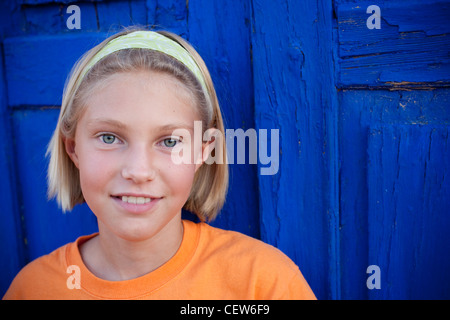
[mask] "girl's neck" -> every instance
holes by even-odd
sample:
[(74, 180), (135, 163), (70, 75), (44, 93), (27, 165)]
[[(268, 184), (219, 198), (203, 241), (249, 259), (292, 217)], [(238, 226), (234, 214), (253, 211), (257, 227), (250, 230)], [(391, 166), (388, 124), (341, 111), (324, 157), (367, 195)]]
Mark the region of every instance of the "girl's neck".
[(181, 219), (174, 219), (157, 234), (151, 238), (141, 241), (129, 241), (121, 238), (113, 234), (99, 221), (99, 235), (84, 243), (80, 248), (81, 255), (86, 266), (94, 275), (102, 279), (112, 281), (130, 280), (144, 275), (153, 271), (161, 266), (174, 256), (181, 244), (183, 236), (183, 225)]

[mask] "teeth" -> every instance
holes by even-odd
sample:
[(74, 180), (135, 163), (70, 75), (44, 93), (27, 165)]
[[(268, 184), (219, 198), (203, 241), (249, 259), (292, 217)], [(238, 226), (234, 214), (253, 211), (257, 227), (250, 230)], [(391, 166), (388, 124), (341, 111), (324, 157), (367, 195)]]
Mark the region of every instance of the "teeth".
[(122, 196), (122, 201), (125, 202), (133, 204), (145, 204), (150, 202), (152, 200), (149, 198), (142, 197), (126, 196)]

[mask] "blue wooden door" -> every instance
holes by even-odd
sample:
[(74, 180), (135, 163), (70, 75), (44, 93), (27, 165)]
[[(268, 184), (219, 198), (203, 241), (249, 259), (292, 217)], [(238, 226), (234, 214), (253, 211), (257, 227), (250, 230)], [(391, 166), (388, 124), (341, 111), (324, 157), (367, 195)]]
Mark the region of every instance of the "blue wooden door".
[[(449, 180), (450, 154), (449, 144), (450, 94), (448, 87), (450, 76), (450, 20), (450, 3), (446, 1), (357, 1), (336, 1), (335, 6), (337, 21), (337, 79), (339, 106), (340, 198), (340, 254), (341, 296), (350, 298), (397, 299), (450, 298), (450, 277), (446, 274), (450, 267), (450, 240), (448, 233), (450, 222), (450, 184)], [(381, 288), (368, 290), (363, 281), (370, 275), (360, 272), (369, 265), (378, 265), (381, 275)], [(380, 15), (378, 27), (373, 19)]]
[[(170, 30), (188, 39), (197, 49), (210, 69), (221, 103), (227, 128), (279, 130), (276, 174), (262, 175), (260, 170), (268, 166), (261, 162), (230, 165), (230, 189), (226, 204), (214, 225), (243, 232), (278, 247), (297, 263), (316, 294), (321, 299), (369, 299), (450, 298), (450, 237), (450, 148), (449, 144), (450, 102), (450, 1), (424, 1), (280, 0), (192, 0), (101, 0), (93, 1), (17, 0), (0, 3), (0, 78), (0, 256), (0, 294), (4, 293), (13, 277), (24, 264), (82, 235), (96, 231), (96, 219), (85, 205), (63, 215), (54, 202), (46, 199), (46, 146), (56, 125), (65, 77), (81, 54), (123, 26), (138, 24)], [(75, 12), (67, 9), (75, 4), (81, 13), (78, 27), (72, 19)]]

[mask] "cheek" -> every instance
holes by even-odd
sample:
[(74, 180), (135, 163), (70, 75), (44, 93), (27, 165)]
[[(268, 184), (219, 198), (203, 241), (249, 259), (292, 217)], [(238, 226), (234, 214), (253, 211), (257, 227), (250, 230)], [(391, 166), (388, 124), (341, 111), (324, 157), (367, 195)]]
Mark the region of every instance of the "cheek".
[(170, 162), (168, 165), (164, 175), (166, 182), (170, 185), (171, 193), (183, 199), (187, 200), (191, 190), (194, 178), (195, 170), (195, 165), (191, 164), (174, 164)]
[(108, 160), (100, 154), (94, 152), (86, 153), (85, 152), (85, 156), (80, 158), (79, 164), (80, 180), (81, 187), (84, 195), (89, 197), (89, 194), (104, 190), (106, 185), (110, 180), (114, 170), (110, 165), (115, 163), (115, 161)]

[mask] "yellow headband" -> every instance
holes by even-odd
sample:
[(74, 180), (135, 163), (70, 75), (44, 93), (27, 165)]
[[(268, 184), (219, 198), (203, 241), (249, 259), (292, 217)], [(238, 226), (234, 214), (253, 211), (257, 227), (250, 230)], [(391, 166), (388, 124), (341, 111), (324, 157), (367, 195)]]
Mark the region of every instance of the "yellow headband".
[(198, 65), (188, 52), (180, 45), (174, 41), (156, 32), (150, 31), (136, 31), (120, 36), (108, 42), (91, 60), (86, 66), (79, 78), (79, 84), (80, 83), (89, 70), (99, 61), (108, 55), (114, 52), (125, 49), (134, 48), (149, 49), (164, 53), (174, 58), (185, 65), (195, 76), (200, 83), (206, 96), (207, 93), (207, 87), (202, 73)]

